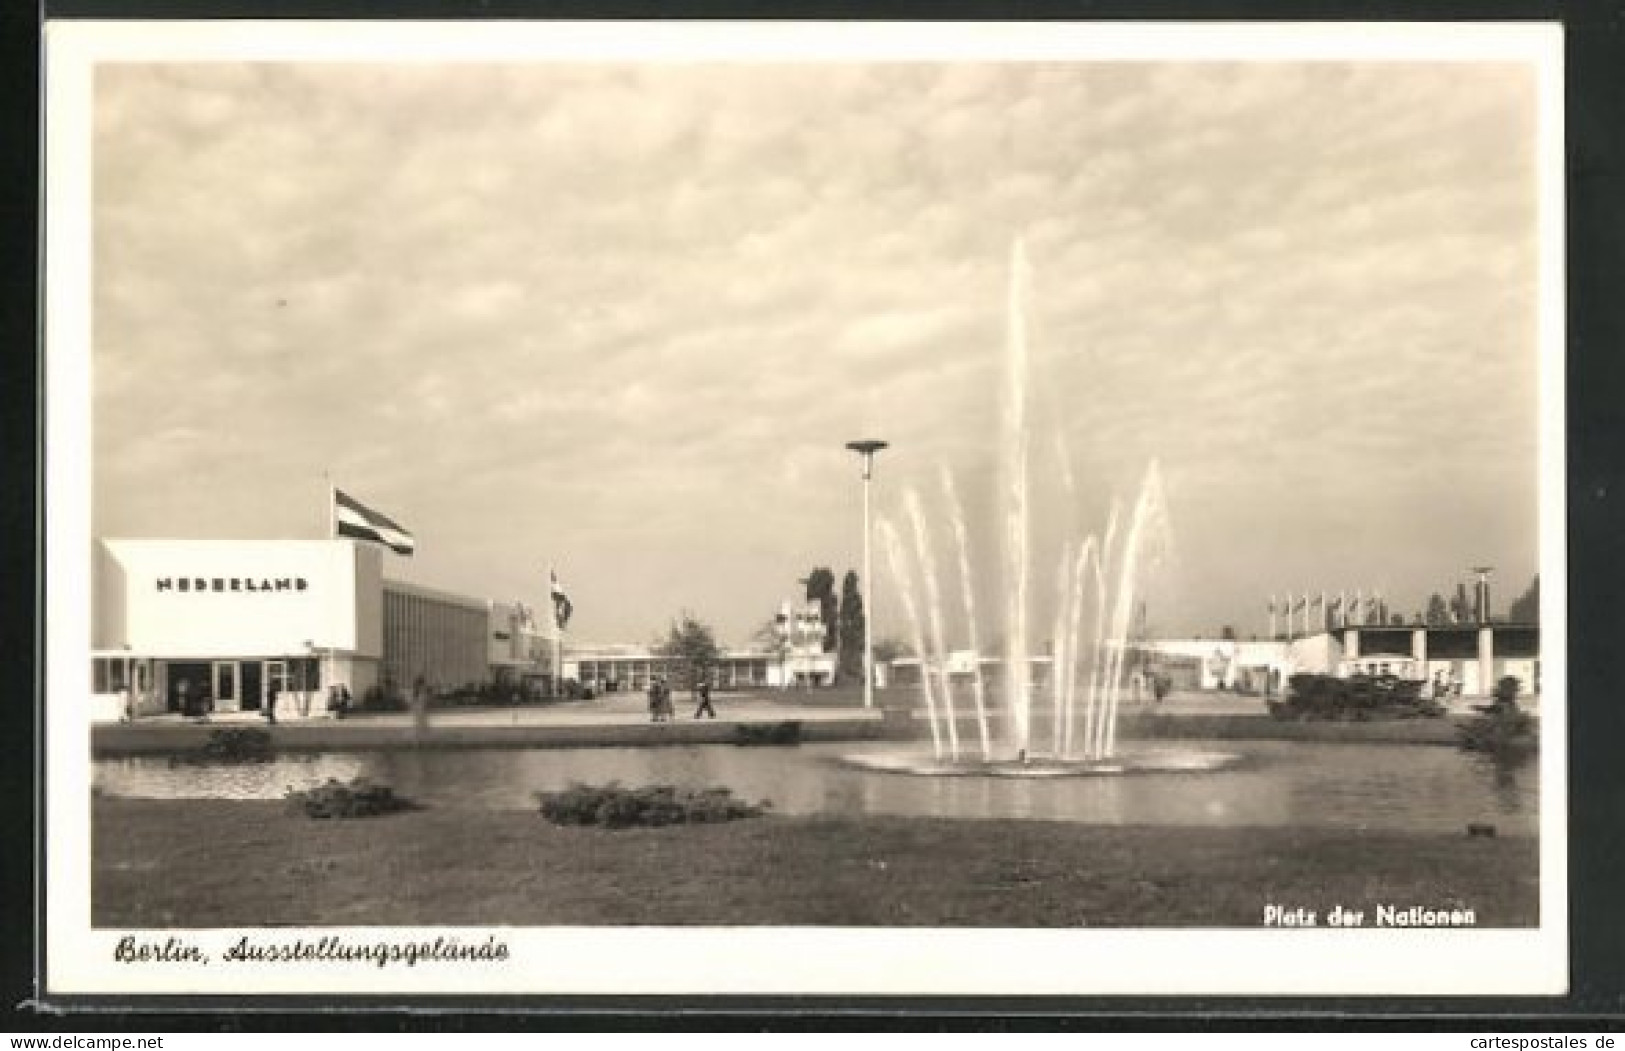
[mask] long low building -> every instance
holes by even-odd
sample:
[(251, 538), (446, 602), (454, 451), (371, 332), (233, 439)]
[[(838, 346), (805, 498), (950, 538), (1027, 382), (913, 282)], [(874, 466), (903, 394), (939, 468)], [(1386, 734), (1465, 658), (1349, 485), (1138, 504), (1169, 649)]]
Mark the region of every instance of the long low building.
[[(833, 685), (836, 677), (836, 654), (824, 650), (825, 628), (817, 602), (795, 604), (785, 600), (774, 618), (776, 649), (724, 650), (708, 667), (706, 673), (713, 688), (726, 689), (817, 687)], [(690, 669), (681, 661), (661, 655), (649, 647), (622, 645), (574, 646), (563, 662), (563, 675), (594, 691), (645, 690), (656, 675), (675, 681), (685, 681)]]
[[(1135, 640), (1122, 666), (1130, 689), (1139, 691), (1138, 670), (1149, 667), (1177, 689), (1280, 692), (1293, 674), (1314, 673), (1345, 677), (1356, 674), (1387, 675), (1442, 684), (1465, 696), (1488, 696), (1502, 677), (1516, 677), (1522, 693), (1538, 695), (1542, 689), (1538, 625), (1497, 623), (1481, 625), (1421, 626), (1350, 626), (1288, 640), (1249, 640), (1186, 638)], [(999, 675), (1003, 658), (961, 651), (948, 654), (948, 673), (968, 679), (974, 663), (986, 679)], [(920, 661), (915, 657), (892, 661), (892, 673), (898, 685), (918, 685)], [(1046, 689), (1053, 661), (1046, 653), (1030, 657), (1035, 688)]]
[(499, 676), (551, 678), (554, 647), (523, 604), (489, 602), (383, 577), (381, 549), (349, 540), (106, 539), (98, 544), (93, 569), (93, 719), (110, 720), (183, 711), (189, 699), (207, 695), (216, 712), (261, 711), (275, 698), (279, 718), (325, 715), (328, 688), (342, 683), (358, 702), (374, 691), (399, 695), (421, 678), (434, 691), (482, 685)]

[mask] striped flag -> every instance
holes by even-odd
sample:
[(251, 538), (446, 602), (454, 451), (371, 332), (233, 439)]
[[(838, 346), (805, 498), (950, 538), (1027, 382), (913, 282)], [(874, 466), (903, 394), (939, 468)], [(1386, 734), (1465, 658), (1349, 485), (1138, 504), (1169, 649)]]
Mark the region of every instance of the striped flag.
[(573, 612), (573, 606), (555, 570), (550, 570), (550, 595), (554, 608), (556, 624), (560, 630), (564, 630)]
[(333, 520), (336, 535), (384, 544), (397, 554), (410, 557), (415, 551), (415, 539), (410, 533), (386, 516), (367, 507), (337, 488), (333, 490), (334, 507)]

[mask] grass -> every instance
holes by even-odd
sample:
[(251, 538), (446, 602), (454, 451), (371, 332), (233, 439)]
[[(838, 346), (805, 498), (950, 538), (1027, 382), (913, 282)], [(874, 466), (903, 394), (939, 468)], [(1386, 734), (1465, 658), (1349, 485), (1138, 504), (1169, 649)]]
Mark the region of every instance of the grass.
[(1481, 926), (1525, 926), (1537, 922), (1536, 840), (1295, 829), (1112, 828), (1044, 822), (772, 816), (727, 824), (612, 830), (553, 826), (536, 813), (444, 808), (403, 813), (365, 822), (321, 822), (288, 813), (281, 803), (104, 799), (94, 800), (93, 923), (105, 927), (517, 925), (1166, 926), (1258, 926), (1265, 903), (1326, 910), (1336, 903), (1369, 911), (1377, 904), (1472, 907)]

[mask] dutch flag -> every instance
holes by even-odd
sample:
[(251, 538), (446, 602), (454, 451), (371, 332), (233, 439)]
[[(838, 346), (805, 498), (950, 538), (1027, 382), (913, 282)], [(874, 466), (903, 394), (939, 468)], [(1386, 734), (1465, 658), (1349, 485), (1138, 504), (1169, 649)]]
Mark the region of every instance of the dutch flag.
[(558, 578), (556, 570), (550, 570), (550, 595), (554, 608), (556, 624), (561, 631), (566, 628), (573, 611), (573, 605)]
[(336, 535), (384, 544), (397, 554), (410, 557), (415, 551), (415, 539), (410, 533), (386, 516), (363, 505), (335, 487), (333, 491), (334, 505), (334, 523)]

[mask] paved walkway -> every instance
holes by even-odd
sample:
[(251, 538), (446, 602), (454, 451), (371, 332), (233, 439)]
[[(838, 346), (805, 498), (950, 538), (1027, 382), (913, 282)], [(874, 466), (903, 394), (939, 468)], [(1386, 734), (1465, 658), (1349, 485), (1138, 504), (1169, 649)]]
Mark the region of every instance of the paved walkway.
[(856, 740), (880, 737), (884, 729), (882, 710), (802, 704), (772, 696), (727, 694), (712, 697), (717, 718), (693, 719), (694, 703), (681, 693), (675, 701), (676, 717), (670, 722), (652, 723), (643, 696), (628, 694), (591, 700), (506, 707), (432, 708), (426, 729), (420, 731), (410, 712), (357, 713), (341, 720), (328, 717), (283, 719), (271, 726), (256, 712), (216, 713), (205, 721), (173, 715), (145, 717), (130, 723), (99, 724), (92, 728), (92, 750), (99, 756), (176, 754), (202, 747), (213, 730), (225, 727), (263, 727), (271, 731), (276, 748), (295, 751), (355, 750), (412, 747), (440, 748), (634, 746), (670, 744), (756, 743), (763, 734), (783, 732), (771, 729), (794, 723), (787, 731), (794, 740)]
[[(681, 692), (675, 700), (676, 719), (653, 724), (641, 693), (614, 694), (596, 699), (505, 707), (434, 708), (425, 731), (419, 732), (411, 713), (358, 713), (342, 720), (326, 717), (282, 720), (271, 728), (277, 747), (301, 751), (413, 747), (563, 747), (725, 743), (755, 743), (766, 727), (799, 724), (789, 729), (795, 739), (836, 741), (924, 734), (923, 702), (912, 712), (913, 728), (888, 718), (878, 702), (874, 710), (848, 704), (814, 703), (818, 694), (765, 693), (713, 695), (716, 719), (694, 720), (694, 702)], [(1301, 723), (1270, 718), (1264, 698), (1214, 693), (1175, 693), (1161, 702), (1127, 700), (1119, 707), (1124, 727), (1149, 736), (1284, 737), (1316, 739), (1454, 741), (1456, 718), (1475, 715), (1476, 697), (1450, 706), (1450, 720), (1379, 720), (1366, 723)], [(202, 746), (213, 729), (232, 726), (267, 726), (257, 712), (217, 713), (207, 723), (174, 715), (144, 717), (132, 723), (100, 724), (92, 728), (93, 749), (97, 755), (175, 754)], [(961, 703), (956, 712), (963, 725), (973, 718), (971, 705)], [(1035, 705), (1035, 719), (1049, 718), (1048, 698)]]
[[(431, 727), (542, 726), (612, 726), (651, 723), (646, 698), (640, 694), (614, 694), (588, 701), (576, 700), (508, 706), (433, 707), (430, 712)], [(793, 694), (780, 698), (770, 694), (725, 694), (713, 694), (712, 703), (717, 722), (847, 721), (881, 718), (881, 709), (796, 703)], [(318, 722), (357, 727), (413, 727), (411, 712), (355, 712), (342, 721), (319, 715)], [(211, 715), (209, 725), (266, 725), (259, 712), (230, 712)], [(691, 722), (697, 704), (681, 691), (673, 699), (676, 722)], [(195, 725), (199, 721), (173, 714), (140, 718), (138, 725)], [(305, 725), (306, 719), (284, 717), (277, 726)], [(293, 703), (284, 697), (283, 707)]]

